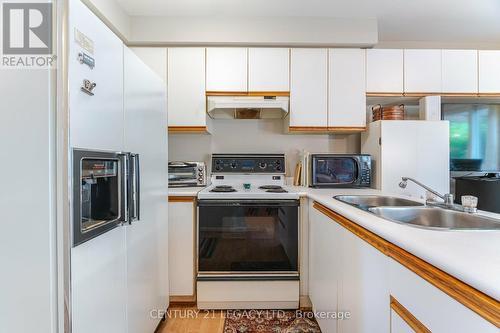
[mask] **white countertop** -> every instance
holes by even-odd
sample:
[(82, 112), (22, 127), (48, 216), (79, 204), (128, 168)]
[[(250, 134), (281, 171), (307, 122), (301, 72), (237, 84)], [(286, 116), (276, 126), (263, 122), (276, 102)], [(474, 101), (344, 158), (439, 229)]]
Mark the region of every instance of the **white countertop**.
[[(451, 231), (430, 230), (404, 225), (389, 221), (334, 199), (334, 195), (365, 194), (376, 194), (383, 195), (382, 191), (371, 189), (317, 189), (302, 187), (290, 187), (299, 192), (300, 196), (305, 196), (320, 203), (381, 237), (475, 288), (500, 301), (500, 231), (461, 231), (457, 230)], [(196, 196), (202, 187), (191, 187), (189, 188), (169, 188), (169, 195), (176, 196)], [(480, 212), (481, 214), (500, 219), (500, 214)]]
[(172, 187), (168, 188), (168, 195), (171, 196), (197, 196), (198, 192), (205, 188), (206, 187)]
[[(400, 224), (386, 220), (334, 199), (333, 196), (343, 194), (382, 194), (379, 190), (341, 189), (305, 189), (309, 198), (318, 202), (387, 240), (471, 286), (500, 301), (500, 231), (461, 231), (457, 230), (451, 231), (429, 230)], [(500, 219), (500, 214), (484, 213), (484, 215)]]

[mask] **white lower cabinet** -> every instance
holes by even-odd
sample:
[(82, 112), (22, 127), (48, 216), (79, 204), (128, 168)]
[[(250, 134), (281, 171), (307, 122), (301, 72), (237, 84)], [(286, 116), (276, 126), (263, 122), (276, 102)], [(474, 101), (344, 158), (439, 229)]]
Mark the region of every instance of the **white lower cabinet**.
[[(426, 281), (391, 258), (388, 258), (390, 294), (420, 322), (429, 330), (434, 333), (445, 333), (452, 332), (456, 333), (477, 332), (485, 333), (494, 332), (498, 333), (498, 329), (494, 325)], [(391, 330), (392, 333), (407, 332), (403, 330)]]
[[(419, 332), (445, 333), (480, 332), (488, 333), (498, 332), (498, 328), (436, 287), (388, 256), (348, 229), (320, 211), (310, 201), (309, 206), (309, 295), (321, 329), (323, 333), (391, 332), (396, 333), (416, 332), (414, 328)], [(346, 312), (350, 315), (348, 319), (325, 319), (325, 313), (337, 312), (346, 318)]]
[[(335, 223), (328, 217), (312, 207), (312, 201), (309, 208), (310, 227), (309, 225), (309, 242), (310, 246), (309, 255), (309, 293), (314, 312), (337, 312), (338, 290), (339, 258), (338, 254), (340, 249), (341, 227)], [(319, 317), (318, 315), (317, 320), (323, 333), (331, 333), (337, 332), (337, 320)]]
[[(313, 207), (310, 207), (310, 236), (309, 291), (314, 310), (318, 315), (317, 319), (323, 333), (338, 332), (389, 332), (389, 309), (387, 257), (333, 220)], [(339, 312), (338, 316), (344, 316), (346, 319), (335, 320), (331, 318), (333, 312)], [(347, 312), (351, 316), (347, 320)]]
[(169, 265), (169, 289), (171, 297), (181, 296), (184, 297), (194, 297), (195, 261), (195, 202), (194, 198), (187, 197), (182, 201), (171, 197), (169, 200), (168, 219), (169, 225), (168, 257)]

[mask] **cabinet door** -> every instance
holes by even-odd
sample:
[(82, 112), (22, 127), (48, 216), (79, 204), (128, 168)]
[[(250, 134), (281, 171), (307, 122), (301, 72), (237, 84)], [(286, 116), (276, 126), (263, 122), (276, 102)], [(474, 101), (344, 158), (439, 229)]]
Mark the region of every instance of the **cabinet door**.
[(442, 89), (441, 75), (442, 71), (441, 58), (441, 50), (404, 50), (404, 84), (405, 92), (410, 93), (439, 93)]
[(170, 201), (168, 212), (169, 230), (168, 255), (170, 296), (194, 296), (194, 291), (195, 240), (194, 225), (194, 201), (179, 202), (175, 201)]
[(329, 49), (329, 92), (328, 96), (329, 100), (328, 109), (328, 127), (334, 128), (366, 127), (366, 121), (365, 62), (365, 50), (357, 49)]
[(290, 127), (317, 128), (322, 128), (326, 129), (327, 125), (328, 73), (328, 53), (326, 49), (302, 49), (299, 48), (291, 50), (291, 67), (290, 98)]
[[(69, 23), (71, 34), (70, 42), (68, 75), (69, 79), (70, 143), (72, 147), (118, 151), (123, 150), (123, 42), (80, 1), (72, 1), (70, 5)], [(87, 64), (81, 64), (78, 60), (79, 53), (83, 53), (95, 59), (95, 66), (91, 69)], [(84, 79), (96, 84), (92, 96), (81, 90)]]
[(390, 295), (395, 299), (422, 324), (433, 333), (441, 333), (454, 332), (458, 333), (475, 332), (489, 333), (498, 332), (498, 328), (481, 317), (477, 314), (449, 296), (397, 262), (389, 258), (389, 267)]
[(283, 48), (249, 48), (248, 53), (248, 91), (265, 92), (272, 92), (289, 91), (289, 49)]
[(340, 332), (357, 332), (361, 333), (382, 332), (389, 332), (390, 311), (387, 305), (388, 299), (388, 280), (389, 276), (388, 257), (365, 241), (345, 228), (341, 228), (340, 241), (341, 245), (339, 273), (341, 277), (339, 281), (339, 311), (350, 311), (351, 319), (339, 321)]
[(500, 51), (496, 50), (479, 50), (479, 93), (500, 93)]
[(168, 124), (170, 127), (181, 126), (206, 126), (206, 108), (205, 85), (205, 49), (201, 48), (168, 48), (167, 91), (167, 96)]
[(478, 55), (476, 50), (442, 50), (442, 92), (447, 93), (477, 93), (478, 89)]
[(168, 239), (166, 231), (168, 205), (166, 199), (168, 190), (166, 185), (168, 181), (167, 170), (168, 161), (167, 148), (165, 81), (148, 68), (130, 49), (124, 48), (124, 119), (125, 127), (124, 146), (125, 150), (140, 154), (140, 219), (126, 226), (127, 262), (127, 309), (128, 333), (152, 332), (158, 324), (159, 320), (150, 317), (149, 312), (153, 309), (165, 310), (167, 305), (167, 294), (164, 287), (168, 282), (164, 258), (165, 254), (162, 250)]
[(403, 93), (403, 49), (370, 49), (366, 51), (366, 91), (372, 93)]
[[(339, 262), (340, 250), (340, 237), (341, 229), (339, 225), (313, 207), (311, 201), (309, 209), (309, 216), (310, 220), (309, 231), (309, 293), (314, 311), (329, 312), (333, 312), (337, 311), (337, 299), (338, 295), (337, 290), (338, 286), (337, 281), (340, 270)], [(330, 318), (317, 318), (318, 323), (322, 331), (326, 333), (333, 333), (337, 332), (337, 320)]]
[(206, 91), (239, 92), (247, 92), (247, 48), (206, 48)]

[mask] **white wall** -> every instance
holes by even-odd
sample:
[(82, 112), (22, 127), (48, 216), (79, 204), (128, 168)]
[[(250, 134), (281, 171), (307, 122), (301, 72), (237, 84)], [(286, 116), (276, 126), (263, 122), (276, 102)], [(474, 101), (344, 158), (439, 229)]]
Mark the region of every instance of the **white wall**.
[(18, 333), (31, 332), (57, 332), (57, 309), (55, 188), (55, 107), (49, 70), (0, 69), (0, 150), (2, 154), (0, 166), (1, 181), (0, 198), (2, 215), (0, 237), (0, 286), (0, 332)]
[(125, 40), (129, 39), (131, 35), (131, 18), (115, 0), (81, 0), (84, 4), (88, 6), (97, 16), (111, 28), (111, 30), (121, 38)]
[(285, 153), (287, 158), (287, 175), (292, 176), (301, 151), (304, 150), (312, 152), (359, 153), (360, 149), (360, 134), (344, 135), (312, 134), (284, 134), (283, 129), (283, 120), (279, 119), (255, 120), (227, 120), (217, 119), (212, 122), (212, 135), (188, 134), (179, 134), (169, 135), (169, 161), (201, 161), (210, 162), (210, 153)]
[(258, 18), (212, 17), (144, 17), (138, 16), (131, 19), (131, 26), (132, 34), (129, 42), (134, 45), (168, 44), (179, 45), (263, 45), (312, 46), (372, 46), (378, 42), (377, 19), (345, 19), (298, 17), (262, 17)]

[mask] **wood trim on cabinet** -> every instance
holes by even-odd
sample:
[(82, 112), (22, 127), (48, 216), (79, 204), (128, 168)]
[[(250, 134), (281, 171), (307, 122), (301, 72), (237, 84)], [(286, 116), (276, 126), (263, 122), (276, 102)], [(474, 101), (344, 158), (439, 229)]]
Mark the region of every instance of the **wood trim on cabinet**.
[(435, 92), (426, 93), (422, 92), (404, 93), (380, 92), (366, 92), (366, 97), (423, 97), (428, 96), (437, 95), (445, 97), (500, 97), (500, 92), (490, 93), (475, 93), (453, 92), (443, 92), (439, 93)]
[(286, 91), (258, 91), (240, 92), (218, 91), (206, 91), (206, 96), (263, 96), (261, 97), (270, 96), (282, 96), (286, 97), (290, 96), (290, 92)]
[(405, 93), (401, 92), (366, 92), (366, 97), (403, 97)]
[(316, 126), (290, 126), (289, 129), (290, 132), (326, 132), (328, 131), (328, 127)]
[(168, 128), (168, 132), (171, 133), (207, 133), (207, 127), (205, 126), (169, 126)]
[(196, 303), (196, 296), (194, 295), (189, 295), (187, 296), (170, 296), (169, 299), (169, 306), (178, 305), (195, 305)]
[(332, 126), (334, 127), (329, 127), (327, 128), (329, 132), (342, 133), (348, 134), (349, 133), (357, 133), (362, 132), (367, 130), (367, 127), (348, 127), (336, 126)]
[(196, 197), (194, 196), (168, 196), (168, 202), (194, 202), (196, 201)]
[(474, 312), (493, 324), (497, 327), (500, 327), (500, 302), (443, 271), (410, 253), (396, 245), (391, 243), (370, 231), (360, 226), (354, 222), (342, 216), (321, 204), (315, 201), (313, 207), (374, 247), (407, 268)]
[(416, 333), (433, 333), (423, 324), (408, 310), (402, 305), (391, 295), (390, 298), (390, 308), (394, 310)]

